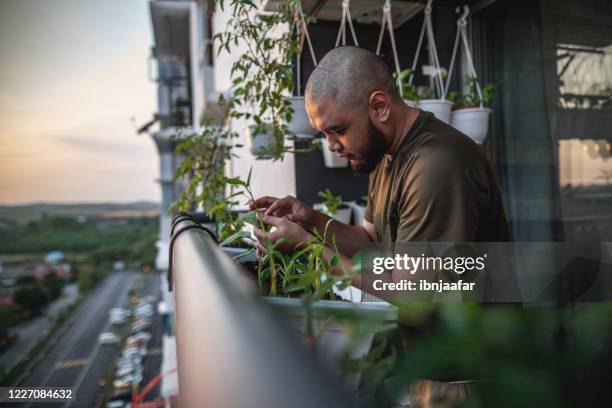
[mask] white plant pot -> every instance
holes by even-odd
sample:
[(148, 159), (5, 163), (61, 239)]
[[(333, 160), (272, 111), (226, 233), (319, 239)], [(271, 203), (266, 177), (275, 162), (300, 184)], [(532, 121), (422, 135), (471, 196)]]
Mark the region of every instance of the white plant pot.
[(413, 100), (407, 100), (405, 99), (403, 100), (406, 105), (413, 108), (417, 108), (418, 106), (418, 102)]
[(352, 208), (346, 203), (342, 203), (347, 207), (343, 208), (339, 208), (335, 214), (330, 214), (327, 210), (325, 203), (318, 203), (313, 206), (314, 209), (322, 212), (330, 216), (338, 221), (346, 224), (350, 224), (351, 217), (352, 213)]
[(348, 166), (348, 159), (339, 157), (335, 152), (330, 151), (327, 147), (325, 143), (321, 143), (324, 161), (325, 166), (329, 168), (343, 168)]
[(317, 132), (312, 128), (305, 108), (304, 97), (302, 96), (292, 96), (294, 97), (287, 98), (290, 102), (294, 112), (293, 114), (292, 121), (288, 125), (289, 131), (298, 138), (307, 139), (313, 138)]
[(442, 121), (446, 123), (450, 123), (451, 109), (453, 104), (450, 101), (437, 99), (428, 99), (419, 101), (419, 108), (425, 111), (433, 113), (435, 117)]
[[(351, 358), (355, 359), (366, 355), (370, 350), (375, 333), (395, 327), (397, 319), (397, 308), (387, 303), (357, 303), (323, 300), (315, 302), (312, 306), (312, 316), (313, 330), (317, 335), (315, 341), (315, 349), (317, 353), (317, 359), (337, 377), (342, 378), (344, 385), (353, 392), (357, 389), (361, 377), (360, 373), (347, 374), (342, 372), (342, 364), (344, 353), (348, 352)], [(290, 330), (300, 338), (304, 340), (304, 310), (300, 299), (290, 298), (264, 297), (265, 301), (277, 312), (285, 322)], [(373, 323), (364, 334), (356, 338), (352, 338), (342, 321), (328, 320), (331, 313), (339, 315), (342, 310), (348, 314), (355, 313), (361, 319), (366, 319)]]
[(249, 133), (250, 147), (250, 151), (252, 155), (258, 158), (270, 158), (273, 156), (270, 152), (271, 148), (275, 143), (274, 134), (268, 133), (259, 134), (253, 137), (253, 132), (254, 126), (248, 126)]
[(363, 223), (365, 215), (365, 212), (367, 207), (359, 204), (357, 201), (353, 201), (345, 203), (352, 209), (353, 220), (353, 224), (356, 225), (361, 226)]
[(489, 124), (489, 120), (491, 112), (490, 108), (471, 108), (459, 109), (452, 112), (451, 117), (451, 125), (461, 132), (463, 133), (479, 144), (483, 143), (487, 135)]

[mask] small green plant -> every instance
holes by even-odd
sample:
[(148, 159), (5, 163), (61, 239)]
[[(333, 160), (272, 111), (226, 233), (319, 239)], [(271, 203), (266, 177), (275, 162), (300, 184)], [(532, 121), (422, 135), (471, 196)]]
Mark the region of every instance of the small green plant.
[(326, 190), (318, 192), (318, 196), (321, 197), (325, 200), (323, 204), (324, 206), (324, 212), (331, 216), (335, 215), (342, 205), (342, 196), (336, 196), (328, 189), (324, 189)]
[(413, 74), (413, 69), (407, 68), (399, 73), (399, 76), (396, 72), (394, 75), (394, 78), (400, 89), (401, 87), (402, 97), (404, 100), (415, 101), (415, 102), (419, 100), (419, 96), (417, 92), (416, 86), (410, 83), (410, 78)]
[(479, 95), (477, 89), (478, 79), (471, 76), (467, 76), (466, 79), (467, 87), (468, 91), (463, 95), (457, 92), (451, 92), (447, 98), (453, 103), (455, 109), (477, 107), (481, 105), (481, 104), (486, 107), (490, 107), (491, 105), (497, 89), (496, 85), (492, 83), (488, 83), (481, 89), (482, 99)]
[(191, 211), (201, 206), (208, 216), (214, 220), (220, 240), (224, 240), (228, 237), (242, 230), (243, 223), (231, 210), (234, 205), (238, 204), (236, 198), (239, 194), (231, 184), (226, 188), (225, 162), (232, 157), (232, 142), (236, 134), (218, 127), (207, 124), (198, 132), (181, 132), (174, 137), (178, 142), (175, 152), (176, 156), (182, 158), (175, 174), (175, 181), (188, 180), (186, 188), (181, 194), (180, 199), (172, 205), (169, 211)]

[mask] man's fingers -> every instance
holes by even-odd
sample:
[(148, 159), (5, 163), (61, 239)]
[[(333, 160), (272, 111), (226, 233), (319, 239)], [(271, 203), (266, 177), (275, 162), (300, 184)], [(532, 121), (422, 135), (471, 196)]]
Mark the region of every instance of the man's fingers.
[(271, 204), (265, 212), (266, 215), (280, 216), (284, 215), (291, 210), (292, 203), (293, 201), (291, 197), (285, 197), (285, 198), (277, 200)]
[(265, 208), (269, 207), (275, 202), (279, 200), (278, 198), (269, 196), (265, 196), (259, 198), (254, 201), (249, 202), (249, 210), (253, 210), (257, 208)]
[(278, 227), (282, 221), (282, 218), (264, 214), (259, 216), (262, 222), (266, 224)]
[(262, 230), (258, 228), (253, 228), (253, 233), (256, 237), (259, 240), (263, 240), (265, 237), (265, 232)]

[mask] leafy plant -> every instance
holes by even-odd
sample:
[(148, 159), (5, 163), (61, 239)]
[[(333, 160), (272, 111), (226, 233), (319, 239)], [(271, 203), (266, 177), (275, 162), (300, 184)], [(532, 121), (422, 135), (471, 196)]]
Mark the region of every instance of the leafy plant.
[(468, 91), (463, 95), (457, 92), (451, 92), (447, 98), (454, 104), (454, 108), (457, 109), (475, 107), (482, 105), (486, 107), (490, 107), (497, 89), (496, 85), (490, 82), (481, 89), (482, 99), (480, 96), (477, 89), (478, 79), (474, 77), (468, 76), (466, 79)]
[(331, 216), (335, 215), (342, 205), (342, 196), (336, 196), (328, 189), (324, 189), (326, 190), (318, 192), (318, 196), (321, 197), (325, 200), (323, 204), (324, 206), (324, 212)]
[(395, 80), (402, 92), (402, 98), (405, 100), (415, 101), (415, 102), (419, 100), (419, 96), (417, 92), (416, 86), (410, 83), (410, 78), (413, 74), (413, 69), (407, 68), (399, 73), (399, 75), (396, 73), (393, 75)]
[(179, 200), (171, 206), (170, 211), (190, 211), (201, 206), (208, 216), (213, 219), (216, 224), (220, 241), (242, 231), (243, 222), (230, 210), (237, 204), (236, 197), (241, 194), (230, 184), (227, 192), (226, 187), (225, 162), (232, 157), (232, 141), (237, 134), (206, 123), (200, 132), (181, 132), (174, 137), (178, 142), (175, 152), (176, 156), (182, 158), (175, 174), (175, 181), (188, 179), (188, 183)]
[[(257, 10), (257, 6), (250, 0), (232, 0), (228, 2), (232, 10), (233, 17), (228, 24), (228, 30), (214, 36), (219, 45), (219, 52), (225, 50), (228, 54), (240, 41), (246, 45), (246, 51), (238, 57), (231, 69), (233, 93), (229, 100), (229, 111), (231, 117), (250, 119), (254, 121), (252, 132), (253, 138), (270, 133), (273, 137), (274, 143), (261, 154), (265, 156), (270, 155), (276, 160), (282, 158), (285, 151), (285, 138), (290, 136), (287, 124), (291, 121), (293, 113), (290, 103), (283, 96), (291, 93), (294, 88), (292, 59), (299, 51), (298, 43), (291, 30), (286, 30), (279, 36), (273, 37), (274, 33), (281, 25), (291, 25), (294, 12), (297, 10), (298, 0), (286, 0), (275, 13), (262, 13)], [(222, 8), (225, 3), (221, 0), (216, 3)]]

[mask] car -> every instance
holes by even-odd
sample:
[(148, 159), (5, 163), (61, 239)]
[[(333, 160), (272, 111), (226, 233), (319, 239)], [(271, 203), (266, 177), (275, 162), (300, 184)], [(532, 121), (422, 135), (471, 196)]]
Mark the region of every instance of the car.
[(114, 381), (113, 384), (115, 388), (121, 388), (130, 387), (135, 384), (139, 384), (141, 383), (143, 378), (142, 375), (126, 375)]
[(110, 320), (111, 324), (114, 325), (118, 325), (122, 324), (126, 322), (126, 317), (122, 315), (111, 315)]
[(119, 342), (119, 338), (115, 333), (111, 332), (104, 332), (100, 334), (98, 339), (101, 344), (115, 344)]
[(131, 408), (131, 402), (130, 402), (123, 400), (111, 400), (113, 401), (109, 401), (106, 406), (108, 408)]
[(134, 337), (147, 341), (149, 341), (152, 337), (152, 335), (151, 334), (147, 332), (142, 331), (137, 333), (132, 337)]

